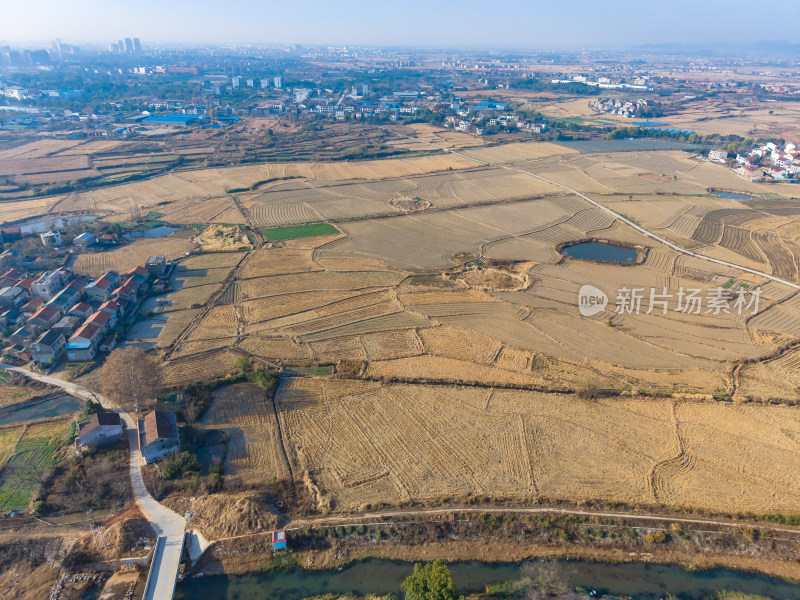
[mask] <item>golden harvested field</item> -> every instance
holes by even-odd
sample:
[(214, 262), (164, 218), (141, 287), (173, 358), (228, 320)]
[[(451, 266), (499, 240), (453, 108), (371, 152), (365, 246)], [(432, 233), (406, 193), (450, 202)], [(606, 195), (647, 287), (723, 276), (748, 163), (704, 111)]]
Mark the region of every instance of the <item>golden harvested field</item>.
[(164, 238), (153, 240), (142, 238), (134, 240), (132, 243), (104, 252), (80, 254), (76, 259), (73, 268), (76, 273), (84, 274), (91, 277), (96, 277), (109, 270), (125, 272), (137, 266), (143, 266), (149, 257), (155, 255), (163, 255), (170, 261), (184, 256), (194, 248), (195, 244), (191, 239), (193, 231), (174, 233)]
[(10, 148), (4, 150), (0, 150), (0, 161), (22, 158), (36, 158), (48, 156), (72, 148), (81, 144), (81, 141), (73, 140), (65, 140), (43, 139)]
[(211, 378), (224, 376), (235, 371), (233, 365), (238, 355), (225, 349), (207, 352), (199, 355), (193, 354), (184, 358), (173, 360), (166, 364), (164, 368), (166, 385), (172, 387), (181, 387), (190, 385), (199, 381), (203, 381)]
[[(635, 503), (656, 502), (731, 511), (790, 511), (798, 509), (798, 483), (793, 475), (798, 455), (796, 440), (800, 432), (800, 418), (792, 408), (764, 406), (749, 406), (670, 400), (608, 398), (594, 403), (567, 396), (531, 392), (329, 381), (293, 378), (285, 380), (277, 392), (277, 406), (287, 452), (296, 477), (308, 472), (322, 492), (323, 503), (334, 499), (341, 509), (359, 508), (365, 504), (403, 500), (421, 501), (472, 494), (528, 500), (537, 497), (583, 499), (599, 498)], [(265, 482), (282, 468), (282, 451), (275, 442), (275, 425), (262, 400), (232, 390), (225, 393), (240, 401), (216, 400), (211, 423), (241, 429), (244, 439), (232, 462), (244, 479)]]
[[(529, 176), (444, 155), (383, 161), (254, 165), (164, 176), (165, 190), (141, 187), (144, 202), (170, 201), (159, 212), (188, 215), (215, 205), (224, 212), (232, 208), (223, 187), (273, 177), (293, 177), (236, 196), (254, 227), (362, 216), (336, 223), (343, 235), (268, 243), (242, 253), (214, 253), (182, 258), (161, 311), (154, 316), (150, 339), (161, 348), (169, 385), (180, 386), (232, 372), (235, 358), (245, 355), (310, 376), (282, 376), (275, 402), (249, 385), (219, 391), (206, 424), (228, 430), (231, 441), (227, 467), (231, 483), (262, 484), (291, 475), (315, 492), (322, 509), (333, 501), (346, 510), (370, 503), (482, 494), (525, 500), (541, 497), (660, 503), (726, 511), (800, 511), (797, 481), (790, 474), (800, 455), (800, 419), (793, 408), (760, 401), (800, 402), (799, 350), (778, 350), (800, 339), (800, 295), (742, 270), (691, 258), (658, 244), (588, 203)], [(723, 168), (671, 151), (582, 154), (546, 143), (468, 148), (465, 153), (539, 173), (587, 193), (605, 205), (685, 247), (800, 282), (800, 218), (791, 202), (767, 195), (775, 188), (747, 182)], [(591, 237), (649, 247), (641, 265), (602, 264), (565, 258), (556, 251), (557, 244)], [(761, 290), (759, 311), (753, 314), (704, 310), (689, 315), (677, 305), (682, 289), (745, 291)], [(576, 307), (579, 289), (589, 283), (607, 294), (610, 303), (593, 317), (581, 317)], [(428, 210), (396, 216), (388, 202), (400, 196), (432, 203)], [(640, 313), (616, 309), (622, 287), (643, 290)], [(709, 188), (752, 194), (758, 198), (745, 202), (713, 196)], [(650, 289), (667, 295), (665, 310), (648, 311)], [(108, 206), (125, 207), (126, 197), (109, 198)], [(587, 400), (595, 389), (615, 390)]]
[(228, 435), (228, 444), (225, 467), (227, 477), (234, 477), (238, 480), (245, 483), (270, 481), (274, 478), (281, 480), (289, 476), (289, 469), (282, 453), (281, 441), (279, 428), (272, 402), (263, 389), (253, 384), (236, 384), (216, 391), (212, 406), (204, 418), (204, 424), (225, 431)]
[(476, 168), (465, 171), (441, 173), (368, 182), (342, 183), (310, 181), (304, 182), (288, 182), (271, 188), (263, 194), (243, 201), (243, 205), (248, 207), (251, 218), (256, 226), (270, 226), (326, 219), (344, 218), (369, 214), (381, 215), (394, 212), (389, 203), (399, 196), (423, 199), (437, 209), (483, 203), (493, 203), (522, 200), (547, 194), (554, 195), (558, 192), (557, 188), (522, 174), (509, 172), (496, 168)]
[(82, 155), (76, 155), (67, 157), (37, 158), (0, 158), (0, 175), (21, 175), (37, 173), (44, 173), (62, 171), (73, 171), (89, 168), (89, 163), (88, 156)]

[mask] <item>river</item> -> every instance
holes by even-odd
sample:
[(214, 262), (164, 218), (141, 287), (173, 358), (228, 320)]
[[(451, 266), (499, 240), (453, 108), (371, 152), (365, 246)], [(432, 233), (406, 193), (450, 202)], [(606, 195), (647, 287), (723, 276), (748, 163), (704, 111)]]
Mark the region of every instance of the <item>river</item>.
[[(755, 594), (778, 600), (800, 600), (800, 587), (779, 579), (763, 575), (725, 569), (689, 572), (676, 566), (641, 563), (614, 564), (597, 562), (562, 560), (571, 587), (595, 590), (600, 594), (631, 596), (639, 600), (657, 600), (671, 593), (683, 600), (699, 600), (723, 590)], [(412, 572), (412, 563), (369, 558), (336, 571), (306, 571), (299, 569), (274, 573), (190, 578), (177, 588), (176, 598), (214, 600), (294, 600), (327, 593), (357, 595), (399, 593), (401, 582)], [(519, 579), (521, 570), (520, 564), (489, 564), (477, 562), (456, 562), (450, 566), (458, 593), (467, 594), (484, 590), (486, 585)]]

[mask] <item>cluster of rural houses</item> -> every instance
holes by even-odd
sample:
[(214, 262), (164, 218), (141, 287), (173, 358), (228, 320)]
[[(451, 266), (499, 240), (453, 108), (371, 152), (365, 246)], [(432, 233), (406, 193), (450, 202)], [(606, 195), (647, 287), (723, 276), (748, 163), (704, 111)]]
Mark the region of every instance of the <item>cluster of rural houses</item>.
[(642, 108), (651, 104), (648, 100), (644, 99), (629, 100), (606, 98), (599, 98), (589, 103), (589, 107), (596, 112), (605, 113), (630, 118), (638, 117)]
[[(746, 157), (737, 153), (733, 167), (734, 171), (751, 181), (800, 182), (800, 146), (790, 143), (781, 145), (771, 142), (754, 148)], [(713, 162), (726, 162), (730, 158), (725, 150), (711, 150), (708, 158)]]
[[(175, 414), (170, 412), (154, 410), (138, 421), (138, 429), (139, 447), (144, 461), (148, 464), (160, 459), (169, 454), (177, 451), (180, 447), (180, 437)], [(119, 442), (123, 439), (124, 432), (123, 422), (118, 412), (100, 411), (93, 414), (88, 421), (81, 424), (78, 433), (78, 440), (81, 446), (88, 448), (95, 448)]]
[(133, 321), (141, 301), (148, 292), (162, 293), (166, 287), (164, 278), (169, 265), (163, 256), (151, 256), (145, 265), (136, 267), (123, 274), (110, 271), (93, 280), (75, 274), (64, 267), (30, 276), (15, 263), (21, 257), (10, 251), (0, 254), (0, 327), (3, 331), (6, 344), (3, 353), (6, 358), (27, 361), (33, 359), (38, 365), (49, 366), (57, 364), (65, 358), (69, 361), (91, 361), (101, 352), (111, 352), (122, 337), (122, 326)]

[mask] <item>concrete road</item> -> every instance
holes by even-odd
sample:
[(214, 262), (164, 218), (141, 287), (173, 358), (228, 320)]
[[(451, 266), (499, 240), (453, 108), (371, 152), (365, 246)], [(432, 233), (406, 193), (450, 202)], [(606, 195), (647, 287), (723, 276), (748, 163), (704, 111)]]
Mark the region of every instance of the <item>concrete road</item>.
[(162, 550), (155, 553), (151, 566), (152, 574), (149, 579), (150, 584), (144, 596), (145, 600), (168, 600), (172, 598), (178, 573), (186, 523), (184, 518), (157, 502), (147, 491), (141, 472), (142, 458), (139, 446), (138, 426), (135, 417), (119, 409), (114, 408), (104, 397), (78, 385), (55, 378), (42, 375), (22, 368), (0, 363), (0, 368), (17, 372), (35, 380), (59, 387), (76, 396), (99, 402), (105, 408), (118, 412), (125, 423), (130, 452), (129, 471), (133, 496), (142, 513), (148, 520), (158, 536), (163, 536), (164, 540), (159, 546)]

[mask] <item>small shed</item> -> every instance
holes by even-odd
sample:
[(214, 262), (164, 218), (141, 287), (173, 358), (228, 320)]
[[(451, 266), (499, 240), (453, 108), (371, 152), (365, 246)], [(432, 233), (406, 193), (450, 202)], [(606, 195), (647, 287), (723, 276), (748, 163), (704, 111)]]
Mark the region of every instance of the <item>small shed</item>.
[(283, 550), (287, 550), (287, 539), (285, 530), (281, 530), (277, 531), (272, 531), (272, 537), (273, 551)]

